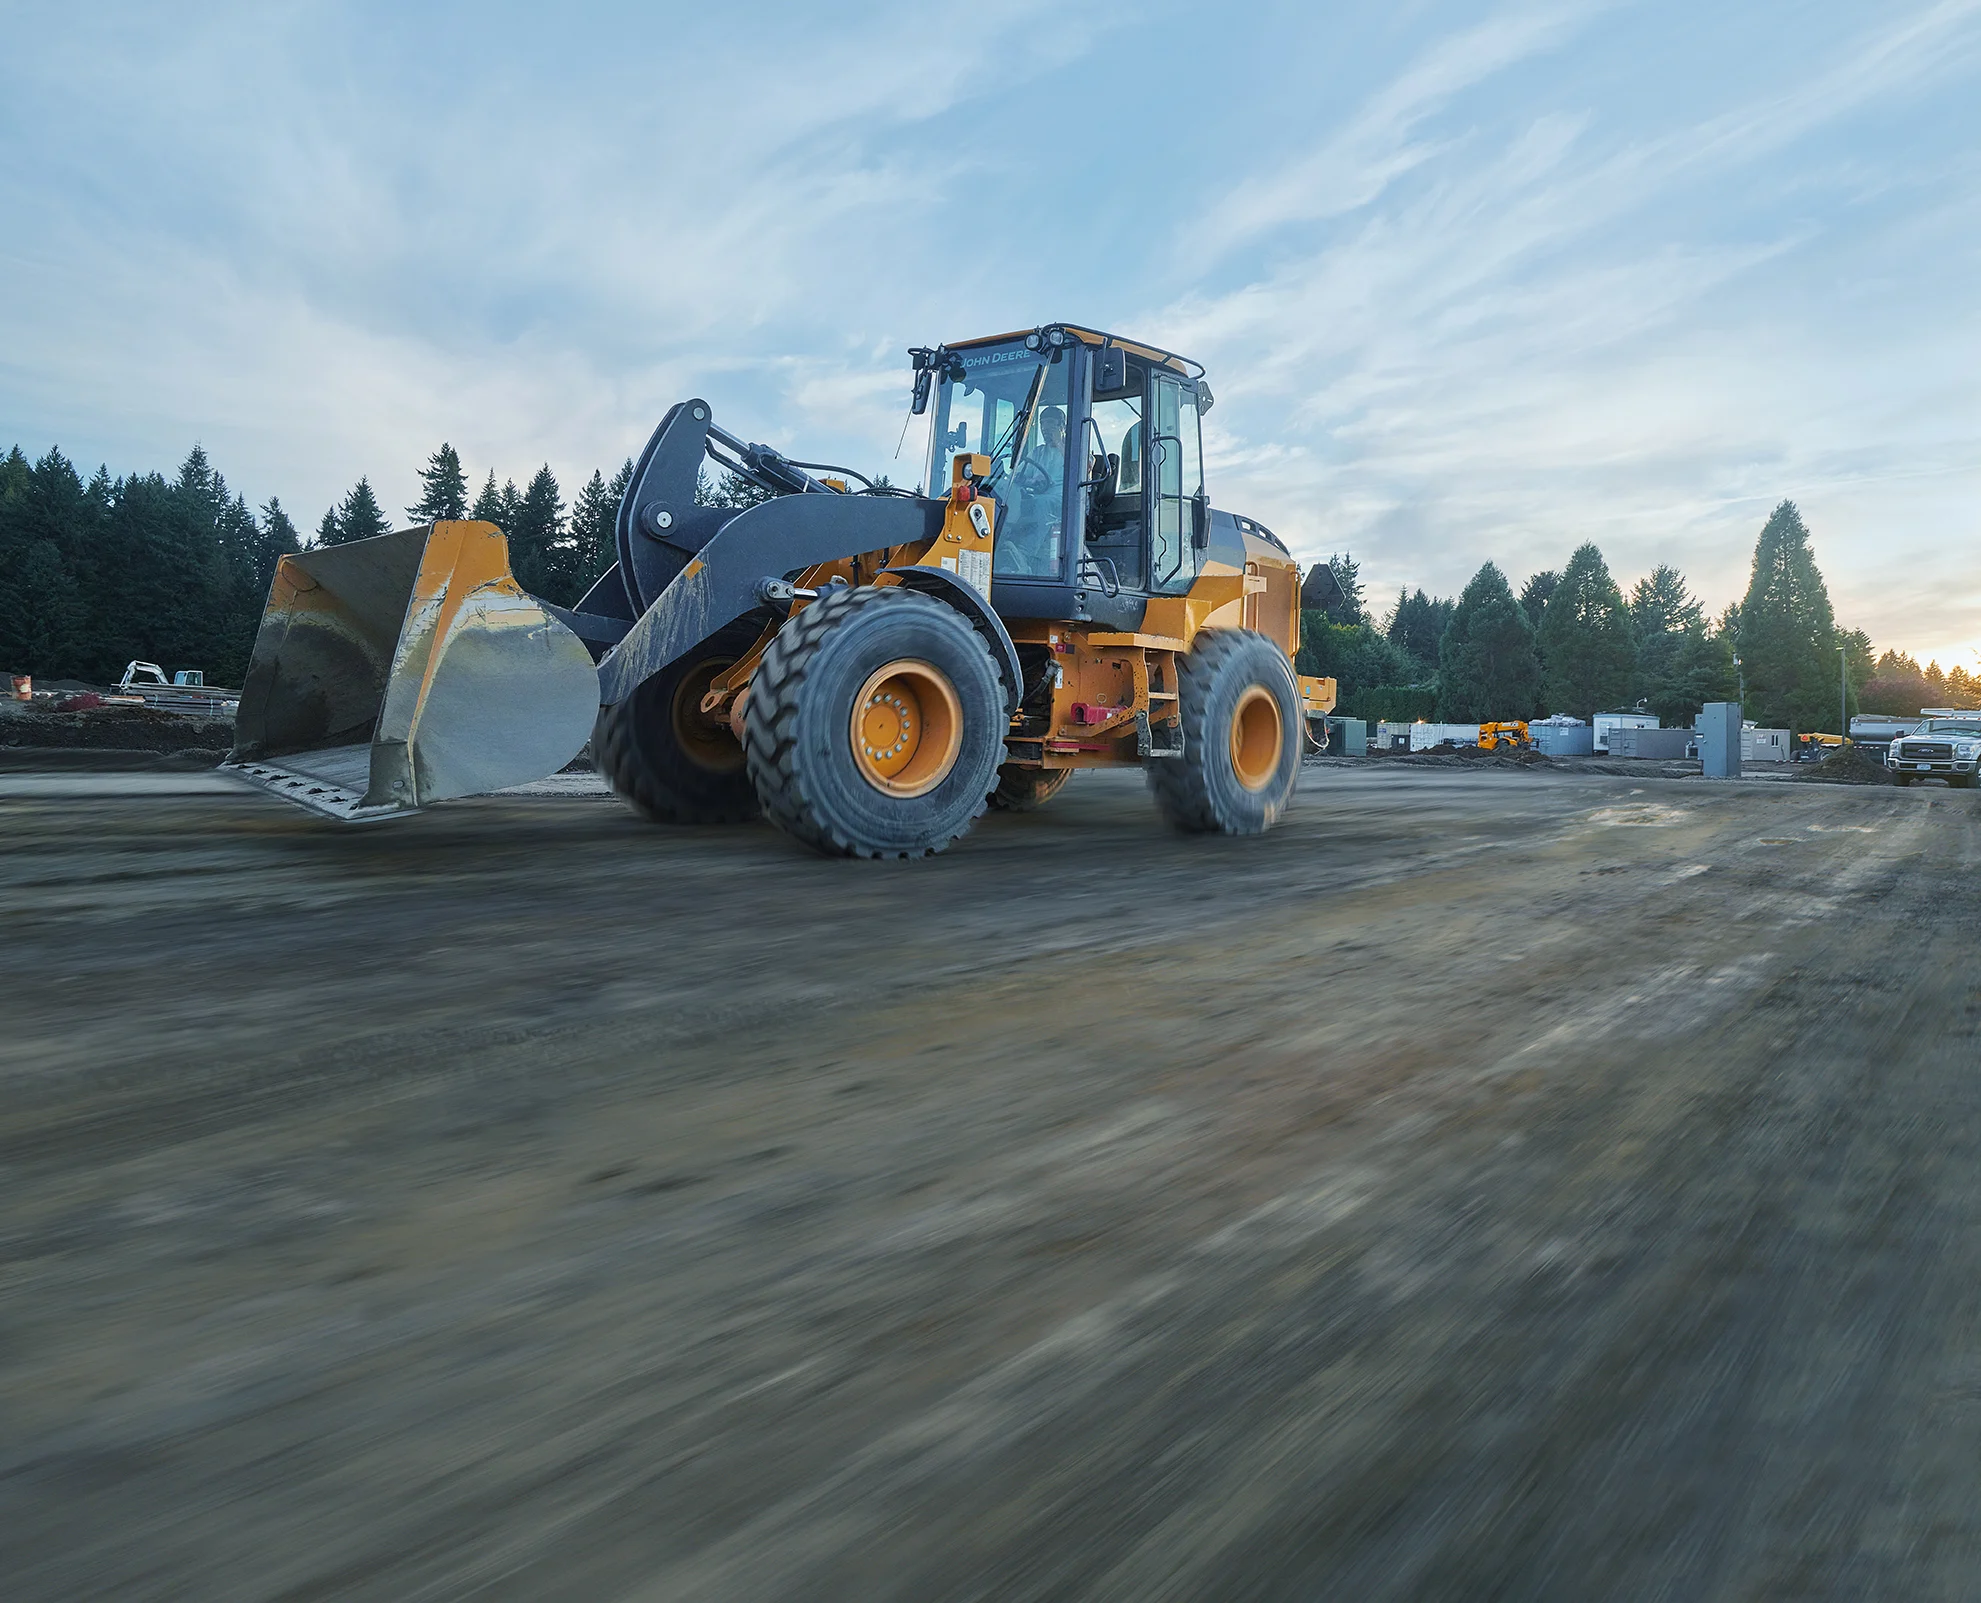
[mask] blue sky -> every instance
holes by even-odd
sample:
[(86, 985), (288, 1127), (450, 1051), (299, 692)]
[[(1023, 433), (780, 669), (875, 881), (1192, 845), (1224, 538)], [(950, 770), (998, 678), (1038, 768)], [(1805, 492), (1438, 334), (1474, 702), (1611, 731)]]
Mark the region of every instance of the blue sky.
[(433, 445), (453, 440), (473, 472), (522, 478), (547, 459), (566, 486), (634, 451), (671, 400), (703, 394), (729, 428), (796, 453), (910, 476), (921, 428), (894, 463), (907, 398), (904, 346), (1068, 318), (1161, 342), (1205, 361), (1219, 399), (1207, 425), (1214, 500), (1272, 524), (1304, 558), (1352, 548), (1379, 599), (1403, 582), (1451, 594), (1488, 558), (1518, 581), (1594, 538), (1625, 585), (1661, 560), (1681, 567), (1714, 611), (1743, 590), (1755, 533), (1780, 497), (1801, 504), (1842, 620), (1889, 644), (1976, 667), (1981, 651), (1981, 4), (1146, 5), (802, 6), (13, 4), (0, 66), (0, 438), (122, 469), (173, 465), (196, 437), (251, 500), (278, 494), (305, 525), (362, 473), (398, 508)]

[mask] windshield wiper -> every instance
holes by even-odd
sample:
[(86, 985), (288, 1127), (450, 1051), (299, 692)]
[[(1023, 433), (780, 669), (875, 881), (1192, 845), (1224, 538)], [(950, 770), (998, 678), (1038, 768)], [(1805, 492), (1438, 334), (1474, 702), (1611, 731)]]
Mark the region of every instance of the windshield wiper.
[(1024, 403), (992, 450), (993, 468), (986, 482), (987, 487), (994, 485), (1003, 474), (1007, 461), (1004, 454), (1007, 445), (1015, 438), (1022, 442), (1029, 419), (1039, 400), (1050, 363), (1042, 360), (1038, 365), (1033, 382)]

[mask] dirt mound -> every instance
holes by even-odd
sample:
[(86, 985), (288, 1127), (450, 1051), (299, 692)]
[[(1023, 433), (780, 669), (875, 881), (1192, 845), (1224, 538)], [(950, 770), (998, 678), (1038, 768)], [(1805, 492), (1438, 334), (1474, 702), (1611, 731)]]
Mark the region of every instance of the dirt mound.
[(1879, 759), (1861, 746), (1847, 745), (1831, 750), (1820, 762), (1798, 766), (1793, 776), (1796, 780), (1856, 784), (1889, 784), (1892, 780), (1889, 771)]
[(110, 749), (171, 754), (195, 748), (224, 751), (232, 746), (232, 725), (230, 720), (190, 716), (142, 706), (105, 705), (67, 713), (23, 708), (18, 714), (0, 719), (0, 747), (46, 749)]
[(1475, 746), (1446, 746), (1415, 752), (1390, 752), (1371, 750), (1368, 755), (1382, 760), (1428, 767), (1460, 767), (1491, 766), (1520, 769), (1550, 769), (1556, 766), (1553, 759), (1535, 749), (1495, 750), (1487, 751)]

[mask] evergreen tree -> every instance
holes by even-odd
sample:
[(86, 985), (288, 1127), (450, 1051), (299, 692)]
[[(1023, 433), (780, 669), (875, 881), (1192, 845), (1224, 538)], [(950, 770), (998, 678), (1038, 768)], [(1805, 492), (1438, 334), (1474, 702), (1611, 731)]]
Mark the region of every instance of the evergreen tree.
[(502, 491), (497, 488), (494, 472), (491, 470), (483, 487), (474, 501), (470, 514), (474, 520), (490, 522), (506, 528), (505, 518), (515, 499), (513, 480), (509, 486), (509, 498), (506, 504)]
[(1680, 637), (1670, 668), (1647, 705), (1667, 727), (1691, 727), (1705, 703), (1733, 701), (1738, 693), (1731, 641), (1725, 634), (1707, 629), (1702, 625), (1689, 629)]
[(1692, 631), (1704, 629), (1702, 604), (1691, 595), (1682, 574), (1663, 563), (1635, 585), (1630, 600), (1631, 617), (1637, 645), (1636, 696), (1654, 706), (1670, 699), (1675, 688), (1669, 683), (1675, 673), (1678, 653)]
[(0, 584), (0, 666), (7, 672), (23, 672), (51, 677), (67, 671), (74, 660), (84, 616), (78, 589), (55, 542), (40, 539), (23, 548)]
[(323, 544), (348, 543), (392, 532), (366, 476), (361, 477), (332, 514), (328, 514), (319, 530), (319, 542)]
[(1456, 605), (1449, 599), (1428, 597), (1421, 588), (1411, 594), (1407, 589), (1401, 592), (1386, 629), (1389, 640), (1406, 651), (1418, 666), (1417, 679), (1428, 680), (1437, 669), (1439, 643)]
[(1440, 641), (1439, 718), (1463, 723), (1528, 717), (1537, 703), (1542, 675), (1533, 630), (1504, 575), (1493, 562), (1486, 562), (1463, 591)]
[(1739, 643), (1747, 690), (1746, 714), (1762, 725), (1804, 731), (1827, 728), (1836, 721), (1838, 694), (1837, 634), (1827, 591), (1809, 546), (1807, 530), (1793, 502), (1785, 500), (1773, 511), (1758, 540), (1749, 588), (1741, 604)]
[(1519, 599), (1531, 625), (1539, 631), (1547, 602), (1559, 583), (1560, 575), (1553, 570), (1544, 570), (1529, 577), (1522, 589)]
[(1598, 710), (1611, 709), (1628, 699), (1635, 670), (1635, 648), (1628, 608), (1596, 545), (1587, 542), (1574, 553), (1546, 604), (1540, 633), (1546, 701), (1550, 710), (1588, 719)]
[(512, 522), (506, 526), (512, 571), (525, 590), (553, 603), (567, 605), (578, 598), (585, 578), (577, 543), (567, 530), (559, 485), (546, 463), (532, 478), (519, 503)]
[(277, 497), (272, 497), (262, 508), (261, 543), (257, 555), (256, 571), (257, 587), (265, 592), (281, 556), (298, 552), (301, 548), (300, 535)]
[(442, 520), (460, 520), (466, 516), (467, 498), (467, 481), (458, 455), (450, 443), (443, 443), (419, 474), (423, 489), (419, 500), (406, 510), (409, 517), (415, 524), (426, 524)]
[(573, 500), (570, 528), (577, 549), (586, 589), (616, 561), (615, 526), (618, 505), (601, 473), (595, 470)]

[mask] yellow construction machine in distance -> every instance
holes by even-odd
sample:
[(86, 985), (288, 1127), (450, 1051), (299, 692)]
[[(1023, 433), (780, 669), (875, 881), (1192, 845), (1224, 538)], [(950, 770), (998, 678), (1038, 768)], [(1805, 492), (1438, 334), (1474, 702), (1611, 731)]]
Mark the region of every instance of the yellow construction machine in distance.
[[(912, 857), (943, 849), (988, 807), (1037, 807), (1080, 768), (1141, 765), (1160, 811), (1183, 831), (1254, 834), (1272, 826), (1294, 791), (1307, 719), (1333, 710), (1334, 681), (1297, 676), (1300, 570), (1282, 542), (1257, 522), (1213, 508), (1204, 481), (1200, 418), (1213, 402), (1201, 366), (1159, 348), (1064, 324), (914, 351), (914, 413), (931, 417), (925, 493), (898, 491), (846, 470), (796, 461), (723, 431), (701, 399), (672, 407), (642, 453), (618, 512), (615, 564), (573, 608), (527, 596), (509, 574), (501, 533), (488, 524), (442, 524), (283, 559), (257, 641), (228, 767), (277, 794), (338, 818), (377, 817), (555, 772), (590, 739), (598, 770), (641, 813), (667, 825), (714, 824), (760, 816), (829, 855)], [(750, 508), (698, 506), (695, 484), (706, 461), (769, 492)]]
[(1483, 751), (1530, 749), (1533, 744), (1527, 722), (1521, 720), (1481, 723), (1478, 746)]

